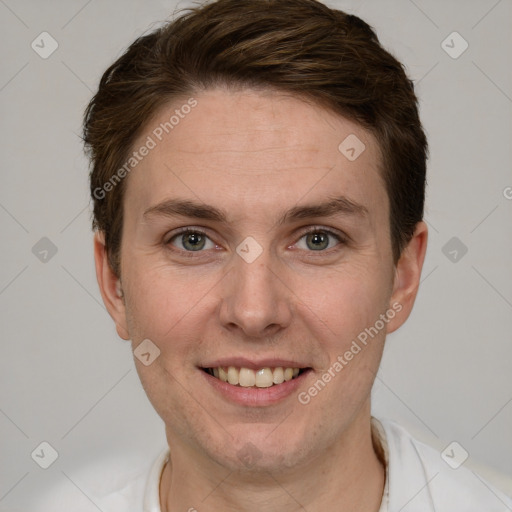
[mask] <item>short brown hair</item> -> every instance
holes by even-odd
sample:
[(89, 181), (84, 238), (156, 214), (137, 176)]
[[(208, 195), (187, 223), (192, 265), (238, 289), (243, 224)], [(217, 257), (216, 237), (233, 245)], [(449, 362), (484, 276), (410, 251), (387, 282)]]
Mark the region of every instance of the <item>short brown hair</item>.
[(358, 123), (372, 133), (378, 142), (382, 156), (382, 170), (390, 205), (390, 232), (395, 262), (412, 236), (416, 225), (423, 218), (427, 149), (427, 141), (420, 122), (414, 89), (401, 64), (381, 46), (374, 31), (358, 17), (330, 8), (315, 0), (218, 0), (187, 11), (177, 19), (138, 39), (104, 73), (97, 92), (86, 109), (84, 121), (84, 143), (92, 164), (90, 184), (94, 210), (93, 228), (103, 232), (110, 263), (116, 274), (120, 275), (120, 247), (122, 234), (124, 179), (105, 194), (104, 185), (112, 179), (128, 157), (136, 138), (159, 108), (170, 101), (218, 86), (274, 89), (306, 99)]

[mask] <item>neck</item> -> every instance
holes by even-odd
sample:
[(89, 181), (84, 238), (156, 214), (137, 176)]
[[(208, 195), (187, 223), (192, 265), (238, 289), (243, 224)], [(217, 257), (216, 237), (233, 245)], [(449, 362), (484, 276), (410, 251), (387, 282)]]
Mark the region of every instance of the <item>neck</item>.
[(352, 512), (363, 510), (370, 512), (379, 512), (385, 481), (385, 469), (379, 446), (375, 448), (371, 430), (369, 409), (364, 422), (357, 420), (329, 447), (300, 465), (283, 471), (237, 472), (227, 470), (206, 457), (198, 461), (198, 454), (172, 440), (170, 459), (163, 472), (160, 488), (161, 512), (192, 511), (208, 512), (217, 510), (255, 512), (263, 509), (270, 512), (290, 512), (300, 510), (315, 512), (331, 509)]

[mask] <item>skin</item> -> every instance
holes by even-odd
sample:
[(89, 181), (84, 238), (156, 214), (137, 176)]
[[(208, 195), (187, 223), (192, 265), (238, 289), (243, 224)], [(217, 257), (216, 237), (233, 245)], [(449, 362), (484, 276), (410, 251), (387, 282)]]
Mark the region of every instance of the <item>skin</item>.
[[(393, 332), (407, 319), (415, 299), (426, 249), (427, 229), (422, 221), (397, 264), (393, 263), (389, 224), (389, 203), (379, 167), (380, 155), (376, 140), (357, 124), (300, 99), (269, 91), (211, 89), (195, 94), (198, 104), (132, 171), (126, 184), (120, 282), (109, 266), (101, 232), (95, 238), (96, 270), (102, 296), (122, 338), (131, 339), (134, 347), (148, 337), (162, 352), (149, 367), (134, 359), (149, 399), (164, 421), (171, 457), (163, 472), (160, 490), (162, 510), (236, 511), (355, 510), (378, 511), (386, 474), (372, 443), (370, 421), (370, 392), (381, 358), (386, 333)], [(221, 357), (239, 356), (254, 360), (266, 357), (292, 359), (312, 368), (296, 391), (307, 391), (366, 328), (396, 304), (402, 309), (306, 406), (300, 403), (295, 392), (273, 405), (257, 407), (232, 403), (205, 381), (198, 368)], [(226, 222), (143, 212), (172, 197), (213, 205), (226, 213)], [(365, 212), (339, 213), (334, 216), (308, 217), (277, 223), (285, 212), (297, 206), (320, 204), (340, 195), (361, 206)], [(202, 229), (209, 238), (201, 251), (187, 251), (176, 229), (187, 226)], [(337, 148), (349, 134), (355, 134), (367, 147), (355, 161), (349, 161)], [(248, 264), (235, 250), (247, 236), (253, 237), (264, 250), (256, 260)], [(136, 148), (187, 99), (162, 108), (136, 142)], [(303, 231), (316, 227), (328, 241), (319, 251)], [(325, 230), (343, 234), (345, 241), (325, 236)], [(251, 465), (239, 455), (251, 451)], [(123, 298), (116, 295), (116, 286), (122, 286)]]

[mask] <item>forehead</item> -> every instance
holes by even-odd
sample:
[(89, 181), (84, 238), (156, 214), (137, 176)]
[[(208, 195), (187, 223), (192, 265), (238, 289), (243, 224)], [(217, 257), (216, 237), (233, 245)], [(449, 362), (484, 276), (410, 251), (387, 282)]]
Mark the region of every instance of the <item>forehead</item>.
[(386, 207), (387, 197), (380, 171), (380, 154), (378, 145), (372, 135), (357, 124), (318, 106), (294, 97), (270, 91), (231, 91), (216, 89), (196, 94), (191, 98), (176, 100), (160, 109), (141, 134), (134, 146), (135, 150), (145, 145), (152, 147), (129, 176), (125, 200), (133, 209), (142, 210), (158, 202), (174, 196), (187, 197), (210, 203), (219, 201), (224, 208), (266, 208), (270, 210), (283, 207), (287, 203), (292, 206), (300, 201), (316, 201), (330, 195), (346, 195), (355, 202)]

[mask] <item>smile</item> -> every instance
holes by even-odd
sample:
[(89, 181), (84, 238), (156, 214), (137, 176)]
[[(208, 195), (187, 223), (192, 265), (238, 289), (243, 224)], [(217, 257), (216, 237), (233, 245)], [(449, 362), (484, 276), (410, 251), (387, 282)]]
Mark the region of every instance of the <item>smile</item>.
[(223, 382), (236, 386), (248, 388), (254, 387), (261, 388), (267, 388), (279, 385), (297, 377), (307, 369), (305, 368), (279, 367), (272, 368), (266, 367), (256, 370), (248, 368), (231, 366), (227, 367), (219, 367), (211, 368), (202, 368), (205, 372)]

